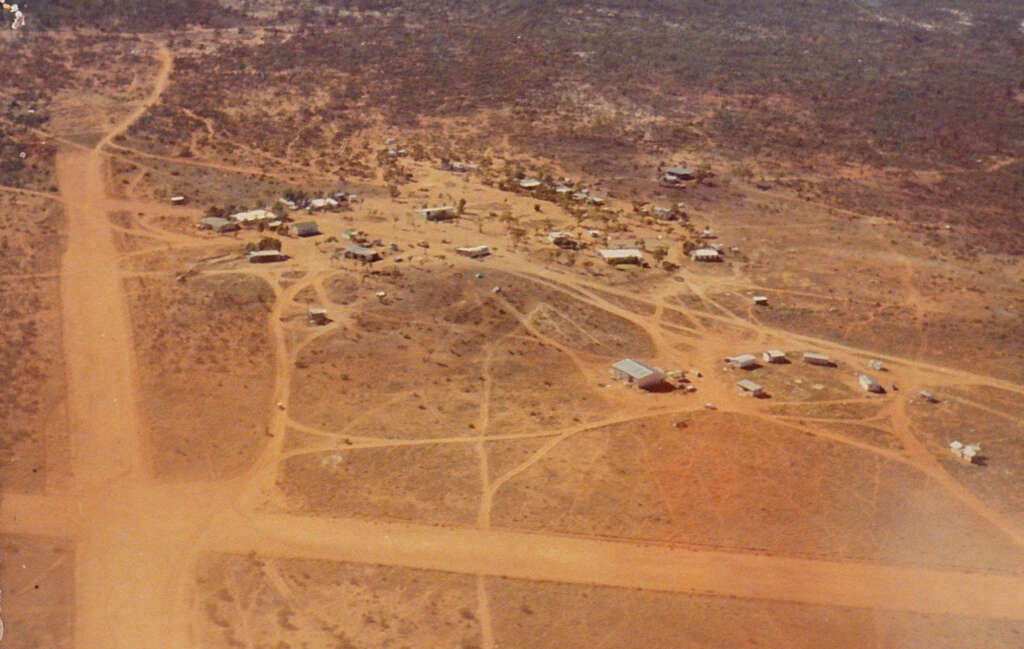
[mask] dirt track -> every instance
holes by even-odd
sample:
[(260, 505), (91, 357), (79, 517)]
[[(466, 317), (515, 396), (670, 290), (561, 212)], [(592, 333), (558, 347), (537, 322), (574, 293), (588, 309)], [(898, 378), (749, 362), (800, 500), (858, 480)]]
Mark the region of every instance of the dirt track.
[[(61, 198), (68, 210), (69, 240), (62, 268), (62, 301), (75, 477), (73, 493), (38, 497), (4, 494), (0, 531), (71, 536), (76, 542), (76, 647), (130, 649), (197, 646), (189, 604), (193, 563), (200, 552), (213, 551), (373, 563), (527, 579), (713, 594), (734, 597), (1024, 620), (1024, 577), (847, 563), (719, 550), (680, 549), (654, 544), (489, 530), (489, 502), (502, 478), (488, 477), (486, 459), (482, 460), (485, 487), (477, 530), (257, 513), (258, 498), (274, 480), (289, 419), (285, 411), (269, 409), (271, 440), (253, 471), (237, 481), (161, 484), (150, 476), (139, 415), (134, 347), (128, 307), (107, 211), (121, 204), (107, 197), (104, 148), (160, 97), (172, 67), (169, 53), (162, 49), (162, 66), (151, 97), (90, 152), (63, 151), (57, 161)], [(323, 291), (323, 277), (312, 275), (282, 291), (276, 284), (277, 304), (270, 317), (275, 337), (275, 402), (289, 403), (291, 368), (297, 352), (289, 353), (280, 321), (284, 306), (300, 291), (311, 286)], [(1016, 524), (993, 513), (929, 461), (919, 448), (901, 460), (926, 473), (1021, 544), (1024, 538)], [(651, 336), (660, 353), (672, 348), (663, 329), (587, 293), (588, 303), (636, 323)], [(923, 373), (944, 373), (1021, 392), (1019, 386), (909, 360), (892, 358)], [(529, 275), (560, 291), (570, 287), (586, 292), (599, 286), (547, 272), (533, 271)], [(490, 375), (486, 376), (479, 425), (482, 436), (489, 423)], [(754, 325), (736, 315), (713, 316), (702, 312), (701, 316), (749, 328)], [(435, 440), (431, 442), (483, 444), (472, 437)], [(783, 336), (786, 332), (756, 326), (760, 336)], [(860, 352), (849, 347), (813, 341), (835, 351)], [(897, 452), (872, 450), (896, 458)]]

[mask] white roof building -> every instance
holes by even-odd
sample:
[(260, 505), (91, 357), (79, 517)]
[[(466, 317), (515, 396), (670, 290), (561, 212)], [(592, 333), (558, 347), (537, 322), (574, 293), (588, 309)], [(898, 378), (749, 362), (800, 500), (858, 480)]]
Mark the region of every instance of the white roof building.
[(525, 178), (519, 181), (519, 185), (521, 188), (530, 190), (535, 189), (542, 184), (541, 180), (534, 178)]
[(767, 363), (783, 363), (787, 361), (786, 353), (781, 350), (768, 350), (762, 353), (762, 359)]
[(460, 255), (472, 258), (481, 258), (490, 255), (489, 247), (485, 245), (477, 245), (479, 246), (465, 247), (460, 247), (456, 248), (456, 253)]
[(702, 262), (718, 262), (722, 260), (722, 256), (719, 250), (712, 248), (700, 248), (692, 251), (690, 254), (691, 260)]
[(263, 209), (256, 209), (248, 211), (240, 212), (231, 215), (229, 218), (241, 224), (248, 224), (274, 220), (276, 217), (273, 212)]
[(835, 366), (835, 362), (828, 356), (817, 352), (805, 352), (803, 355), (803, 361), (809, 364), (823, 366)]
[(859, 374), (858, 380), (862, 388), (867, 391), (880, 394), (885, 392), (885, 390), (877, 380), (870, 376), (865, 374)]
[(339, 206), (339, 202), (335, 199), (330, 197), (324, 198), (316, 198), (309, 201), (309, 208), (313, 210), (322, 210), (335, 208)]
[(642, 251), (635, 249), (599, 249), (597, 252), (605, 262), (612, 265), (623, 264), (637, 264), (642, 263), (643, 259)]
[(737, 382), (737, 386), (745, 392), (757, 397), (761, 397), (765, 395), (764, 388), (759, 384), (748, 379), (743, 379)]

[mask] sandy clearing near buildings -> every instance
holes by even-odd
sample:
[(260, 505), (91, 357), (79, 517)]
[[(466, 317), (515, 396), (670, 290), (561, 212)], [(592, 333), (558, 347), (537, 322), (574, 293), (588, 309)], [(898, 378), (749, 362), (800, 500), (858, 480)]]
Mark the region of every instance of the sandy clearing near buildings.
[(807, 603), (1024, 620), (1024, 579), (1013, 576), (955, 572), (852, 562), (836, 562), (712, 550), (700, 550), (508, 531), (450, 528), (278, 515), (238, 515), (238, 520), (219, 519), (218, 530), (210, 533), (211, 549), (234, 553), (257, 552), (261, 554), (381, 564), (544, 581), (614, 586)]

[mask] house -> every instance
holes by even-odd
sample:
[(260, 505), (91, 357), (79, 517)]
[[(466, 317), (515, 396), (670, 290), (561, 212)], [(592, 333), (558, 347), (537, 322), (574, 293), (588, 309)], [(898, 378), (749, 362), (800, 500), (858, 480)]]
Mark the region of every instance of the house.
[(345, 259), (354, 259), (366, 264), (372, 263), (381, 259), (380, 254), (374, 249), (361, 246), (351, 246), (345, 250), (344, 255)]
[(556, 194), (561, 195), (568, 195), (573, 193), (573, 187), (563, 184), (559, 184), (555, 189)]
[(724, 360), (733, 367), (741, 369), (752, 369), (758, 367), (756, 356), (752, 354), (737, 355), (739, 356), (728, 357)]
[(434, 222), (454, 219), (457, 215), (456, 207), (448, 205), (449, 206), (442, 206), (422, 208), (416, 210), (417, 215), (427, 221)]
[(230, 215), (230, 219), (242, 225), (254, 225), (261, 222), (265, 223), (273, 220), (277, 218), (272, 212), (265, 209), (256, 209), (248, 211), (240, 212)]
[(756, 295), (752, 298), (754, 304), (758, 306), (768, 306), (768, 300), (767, 296), (761, 295)]
[(178, 195), (170, 198), (170, 203), (173, 205), (181, 205), (185, 204), (186, 200), (185, 196)]
[(247, 253), (247, 259), (249, 263), (269, 263), (285, 261), (288, 257), (280, 251), (270, 249), (272, 250), (255, 250)]
[(764, 388), (759, 384), (748, 379), (743, 379), (738, 381), (737, 386), (746, 393), (755, 397), (761, 398), (766, 396)]
[(238, 231), (240, 228), (239, 224), (231, 220), (219, 217), (206, 217), (199, 220), (197, 227), (203, 230), (210, 230), (214, 232), (222, 234), (230, 232)]
[(666, 376), (661, 370), (632, 359), (623, 359), (612, 365), (612, 375), (614, 379), (645, 389), (651, 389), (664, 383)]
[(297, 204), (293, 201), (283, 197), (278, 199), (278, 203), (289, 210), (294, 211), (299, 209)]
[(289, 224), (289, 232), (292, 236), (305, 237), (319, 235), (320, 231), (316, 222), (310, 221), (300, 222)]
[(337, 208), (339, 204), (338, 200), (330, 197), (324, 198), (316, 198), (309, 201), (308, 209), (312, 211), (317, 211)]
[(836, 366), (836, 364), (829, 356), (814, 352), (805, 352), (803, 355), (803, 362), (809, 364), (830, 367)]
[(548, 234), (547, 238), (549, 242), (561, 248), (577, 248), (577, 243), (573, 238), (570, 233), (561, 231), (553, 231)]
[(309, 323), (317, 325), (323, 325), (328, 323), (329, 319), (325, 308), (321, 307), (309, 307), (307, 316)]
[(597, 251), (600, 257), (607, 263), (611, 265), (630, 264), (643, 264), (643, 256), (640, 250), (629, 248), (622, 249), (602, 249)]
[(693, 261), (704, 262), (722, 262), (722, 256), (720, 251), (713, 248), (699, 248), (691, 252), (690, 256)]
[(534, 190), (541, 186), (542, 183), (541, 180), (534, 178), (525, 178), (521, 180), (520, 179), (519, 184), (520, 188), (530, 191)]
[(456, 248), (456, 253), (460, 255), (472, 258), (481, 258), (490, 255), (489, 247), (485, 245), (477, 245), (479, 246), (465, 247), (460, 247)]
[(863, 389), (869, 392), (881, 394), (885, 393), (885, 390), (877, 380), (870, 376), (865, 374), (859, 374), (858, 381)]
[(787, 363), (788, 360), (784, 351), (778, 350), (769, 350), (762, 353), (762, 360), (767, 363), (778, 364)]

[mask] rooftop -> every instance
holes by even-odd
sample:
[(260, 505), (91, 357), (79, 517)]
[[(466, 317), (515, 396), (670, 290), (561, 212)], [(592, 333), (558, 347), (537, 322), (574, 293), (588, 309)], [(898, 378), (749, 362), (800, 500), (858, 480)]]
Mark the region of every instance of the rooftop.
[(661, 373), (651, 367), (638, 361), (631, 359), (623, 359), (613, 364), (613, 368), (626, 374), (637, 380)]

